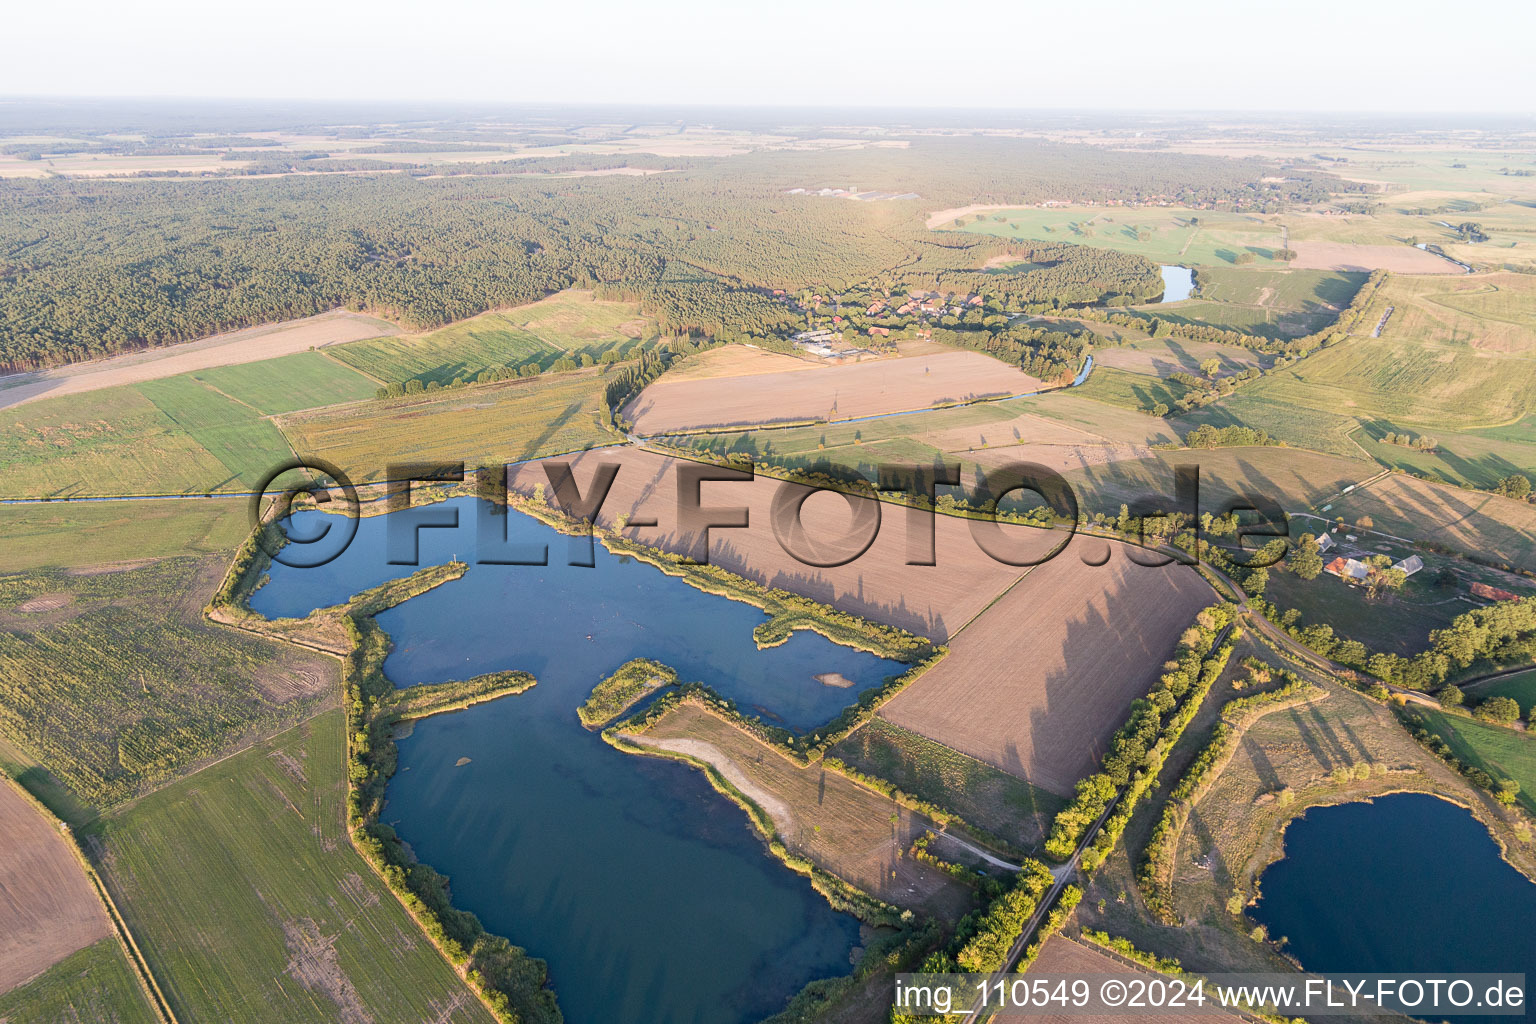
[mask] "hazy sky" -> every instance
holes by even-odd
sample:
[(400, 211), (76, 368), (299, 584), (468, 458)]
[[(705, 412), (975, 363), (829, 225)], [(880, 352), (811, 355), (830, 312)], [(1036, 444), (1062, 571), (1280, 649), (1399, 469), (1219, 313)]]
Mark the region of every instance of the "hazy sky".
[(203, 0), (80, 0), (69, 4), (13, 3), (1, 22), (0, 94), (738, 104), (939, 106), (1041, 108), (1495, 111), (1536, 114), (1536, 74), (1529, 50), (1536, 33), (1536, 3), (1531, 0), (1290, 0), (1178, 0), (922, 3), (779, 0), (755, 4), (686, 0), (477, 3), (469, 0), (264, 0), (241, 4)]

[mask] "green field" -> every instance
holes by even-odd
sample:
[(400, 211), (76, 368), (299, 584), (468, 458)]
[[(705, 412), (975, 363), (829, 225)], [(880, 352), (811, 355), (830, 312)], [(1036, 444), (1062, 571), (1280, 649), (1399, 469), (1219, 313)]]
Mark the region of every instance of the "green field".
[[(187, 376), (134, 384), (137, 389), (223, 466), (227, 474), (221, 479), (207, 481), (201, 490), (212, 491), (255, 487), (270, 469), (291, 457), (291, 451), (273, 423), (249, 407), (227, 397)], [(259, 363), (247, 367), (260, 367)]]
[(1349, 439), (1349, 433), (1358, 426), (1354, 418), (1324, 409), (1300, 407), (1287, 401), (1265, 386), (1275, 377), (1267, 377), (1238, 388), (1234, 394), (1216, 403), (1180, 415), (1170, 423), (1183, 435), (1202, 423), (1216, 426), (1241, 425), (1264, 430), (1272, 437), (1294, 447), (1351, 458), (1365, 459), (1365, 453)]
[(639, 337), (643, 325), (636, 307), (628, 304), (593, 301), (586, 292), (565, 292), (535, 304), (503, 312), (487, 313), (420, 336), (370, 339), (327, 349), (328, 354), (370, 376), (387, 383), (410, 381), (449, 383), (458, 378), (472, 377), (487, 368), (518, 367), (531, 362), (545, 368), (563, 356), (596, 358), (614, 347), (627, 347)]
[(116, 938), (106, 938), (67, 957), (38, 977), (0, 996), (0, 1020), (8, 1024), (157, 1024), (157, 1017), (148, 1004)]
[(315, 411), (282, 417), (279, 422), (298, 453), (330, 460), (358, 482), (382, 479), (389, 464), (407, 462), (465, 462), (469, 467), (560, 454), (623, 439), (609, 427), (602, 393), (607, 377), (597, 369), (434, 392), (329, 411)]
[(490, 1018), (350, 844), (344, 825), (343, 718), (334, 710), (146, 797), (96, 828), (107, 881), (172, 1008), (183, 1021), (384, 1022), (490, 1022)]
[(99, 806), (115, 803), (176, 775), (194, 761), (222, 753), (260, 731), (289, 726), (335, 693), (335, 661), (204, 621), (201, 608), (222, 576), (223, 557), (169, 559), (129, 570), (88, 575), (53, 569), (0, 577), (0, 734), (33, 757), (82, 799)]
[(867, 774), (883, 777), (905, 792), (954, 812), (971, 824), (1026, 850), (1035, 848), (1049, 827), (1050, 820), (1065, 802), (1057, 796), (930, 739), (876, 717), (833, 748), (831, 754)]
[(1505, 696), (1513, 698), (1520, 706), (1523, 714), (1530, 718), (1532, 709), (1536, 707), (1536, 669), (1502, 679), (1484, 686), (1479, 686), (1470, 692), (1469, 697), (1476, 702), (1494, 696)]
[(1265, 306), (1271, 309), (1334, 315), (1348, 304), (1367, 279), (1368, 274), (1309, 270), (1262, 271), (1211, 268), (1199, 270), (1196, 275), (1198, 297), (1215, 302)]
[(272, 415), (373, 397), (376, 387), (373, 381), (317, 352), (305, 352), (258, 362), (198, 371), (188, 376), (254, 409), (262, 415)]
[[(1385, 465), (1456, 486), (1469, 485), (1483, 490), (1491, 489), (1508, 475), (1521, 473), (1536, 481), (1536, 443), (1494, 436), (1495, 431), (1456, 432), (1416, 426), (1411, 428), (1388, 420), (1370, 420), (1354, 437), (1375, 460)], [(1438, 443), (1432, 452), (1381, 440), (1387, 433), (1434, 437)]]
[(1416, 706), (1412, 711), (1430, 731), (1439, 736), (1450, 746), (1455, 757), (1465, 764), (1483, 769), (1495, 778), (1512, 778), (1521, 785), (1518, 801), (1526, 810), (1536, 813), (1536, 738), (1528, 733)]
[(1147, 412), (1160, 403), (1172, 409), (1175, 402), (1191, 390), (1183, 384), (1154, 376), (1106, 367), (1095, 367), (1087, 381), (1073, 390), (1073, 395), (1130, 410)]
[(1257, 216), (1177, 208), (1116, 208), (1063, 206), (1050, 208), (1026, 208), (986, 211), (966, 217), (962, 231), (1028, 240), (1093, 245), (1141, 255), (1156, 262), (1200, 266), (1234, 266), (1240, 253), (1252, 254), (1254, 268), (1282, 266), (1270, 256), (1281, 247), (1282, 236), (1277, 223)]
[(251, 526), (246, 500), (235, 498), (214, 498), (100, 502), (58, 502), (0, 506), (0, 572), (13, 572), (43, 567), (86, 566), (122, 561), (233, 550), (249, 534)]
[[(1282, 609), (1299, 609), (1304, 624), (1330, 624), (1339, 637), (1360, 641), (1372, 650), (1410, 656), (1429, 648), (1429, 630), (1446, 627), (1456, 616), (1467, 611), (1469, 606), (1457, 596), (1465, 591), (1463, 586), (1439, 589), (1432, 584), (1433, 569), (1425, 569), (1408, 580), (1399, 593), (1369, 601), (1363, 588), (1353, 587), (1333, 576), (1325, 573), (1308, 582), (1288, 572), (1271, 571), (1264, 597)], [(1406, 548), (1392, 553), (1395, 559), (1409, 552)]]

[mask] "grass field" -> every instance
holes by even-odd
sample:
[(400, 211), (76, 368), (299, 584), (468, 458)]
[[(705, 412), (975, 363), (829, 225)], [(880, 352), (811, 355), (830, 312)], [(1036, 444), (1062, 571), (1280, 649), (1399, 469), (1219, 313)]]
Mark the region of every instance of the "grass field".
[(1217, 358), (1221, 365), (1220, 373), (1225, 376), (1253, 366), (1268, 368), (1275, 358), (1238, 346), (1196, 341), (1170, 337), (1157, 339), (1150, 338), (1125, 344), (1120, 347), (1108, 347), (1094, 351), (1095, 375), (1108, 368), (1129, 372), (1167, 377), (1176, 372), (1201, 373), (1200, 364), (1207, 359)]
[(1116, 208), (1063, 206), (1051, 208), (1025, 208), (988, 211), (967, 217), (961, 230), (1010, 238), (1101, 246), (1143, 256), (1156, 262), (1200, 266), (1234, 266), (1240, 253), (1252, 254), (1254, 268), (1282, 266), (1270, 257), (1282, 244), (1278, 224), (1256, 216), (1177, 208)]
[(376, 387), (371, 380), (317, 352), (303, 352), (259, 362), (197, 371), (187, 376), (254, 409), (263, 416), (370, 398)]
[(1410, 656), (1428, 648), (1430, 630), (1446, 627), (1457, 616), (1473, 607), (1457, 598), (1466, 588), (1436, 589), (1431, 582), (1432, 571), (1426, 569), (1408, 580), (1401, 592), (1371, 602), (1363, 588), (1353, 587), (1326, 573), (1308, 582), (1290, 573), (1271, 571), (1264, 597), (1282, 609), (1298, 609), (1305, 624), (1327, 623), (1333, 627), (1337, 635), (1362, 642), (1372, 650)]
[(595, 301), (587, 292), (564, 292), (541, 302), (507, 311), (487, 313), (423, 335), (380, 338), (328, 349), (329, 355), (386, 384), (414, 380), (445, 383), (489, 368), (518, 367), (531, 361), (545, 368), (564, 355), (597, 357), (615, 346), (629, 346), (642, 336), (648, 323), (632, 304)]
[[(950, 641), (950, 653), (943, 661), (886, 704), (880, 715), (900, 727), (931, 738), (1058, 795), (1069, 796), (1076, 781), (1092, 772), (1111, 735), (1125, 720), (1132, 699), (1145, 695), (1182, 633), (1214, 598), (1211, 589), (1193, 570), (1179, 565), (1157, 568), (1131, 564), (1125, 546), (1079, 537), (1057, 557), (1035, 568)], [(1108, 564), (1091, 566), (1082, 560), (1109, 547)]]
[[(134, 386), (197, 444), (216, 459), (226, 470), (223, 478), (207, 481), (202, 489), (208, 491), (255, 487), (266, 472), (291, 456), (291, 451), (273, 423), (248, 406), (235, 401), (187, 376), (143, 383)], [(239, 369), (246, 374), (259, 373), (260, 363)], [(140, 489), (152, 493), (156, 490), (151, 487)]]
[(358, 482), (385, 478), (387, 465), (405, 462), (465, 462), (469, 466), (503, 463), (562, 453), (622, 439), (608, 427), (602, 391), (607, 377), (593, 369), (295, 414), (278, 419), (297, 452), (330, 460)]
[(73, 567), (115, 562), (233, 550), (250, 533), (251, 524), (245, 499), (215, 498), (104, 502), (60, 502), (0, 506), (0, 572), (14, 572), (44, 567)]
[(1479, 701), (1493, 696), (1507, 696), (1515, 699), (1527, 717), (1531, 717), (1531, 709), (1536, 707), (1536, 669), (1532, 671), (1515, 675), (1484, 686), (1478, 686), (1471, 693), (1474, 699)]
[(1107, 366), (1096, 366), (1086, 382), (1073, 390), (1073, 395), (1129, 410), (1149, 413), (1156, 405), (1161, 404), (1170, 408), (1190, 391), (1186, 385), (1157, 376), (1127, 371)]
[(1353, 417), (1328, 408), (1313, 408), (1294, 404), (1290, 394), (1269, 384), (1280, 376), (1274, 375), (1241, 387), (1236, 393), (1216, 403), (1177, 416), (1170, 424), (1182, 435), (1203, 423), (1215, 426), (1241, 425), (1265, 430), (1271, 437), (1295, 447), (1350, 458), (1364, 458), (1365, 454), (1348, 436), (1359, 424)]
[[(1365, 423), (1363, 430), (1353, 436), (1375, 460), (1389, 467), (1402, 469), (1413, 474), (1459, 486), (1466, 484), (1484, 490), (1492, 489), (1503, 479), (1512, 474), (1520, 473), (1536, 480), (1536, 443), (1493, 435), (1498, 431), (1458, 432), (1439, 430), (1431, 431), (1421, 426), (1409, 429), (1390, 421), (1374, 420)], [(1424, 451), (1409, 446), (1385, 443), (1381, 440), (1386, 433), (1434, 436), (1438, 443), (1434, 451)]]
[(628, 737), (636, 743), (684, 754), (713, 764), (724, 777), (767, 812), (787, 848), (869, 893), (898, 906), (913, 907), (949, 920), (958, 919), (970, 901), (969, 892), (942, 872), (902, 855), (913, 839), (936, 827), (933, 822), (900, 806), (890, 798), (820, 765), (801, 766), (721, 717), (686, 702), (668, 712), (639, 735)]
[(343, 718), (335, 710), (142, 799), (101, 825), (95, 838), (109, 886), (175, 1012), (183, 1021), (310, 1022), (489, 1023), (490, 1017), (349, 844), (344, 825)]
[(148, 785), (172, 778), (195, 761), (221, 754), (257, 733), (287, 726), (336, 693), (336, 661), (205, 622), (201, 610), (224, 574), (224, 557), (170, 559), (122, 571), (88, 574), (52, 570), (0, 577), (0, 734), (30, 754), (84, 800), (100, 805), (121, 801)]
[(1495, 778), (1512, 778), (1522, 786), (1517, 800), (1528, 811), (1536, 813), (1536, 738), (1528, 733), (1422, 707), (1414, 707), (1411, 711), (1431, 732), (1441, 737), (1451, 748), (1456, 758), (1462, 763), (1483, 769)]
[(147, 1003), (117, 940), (106, 938), (84, 948), (61, 961), (44, 973), (21, 986), (0, 994), (0, 1020), (10, 1024), (157, 1024), (157, 1018)]
[(865, 773), (886, 779), (907, 793), (956, 813), (964, 820), (1024, 849), (1035, 848), (1049, 829), (1050, 821), (1065, 802), (1059, 797), (967, 755), (876, 717), (833, 748), (830, 753)]

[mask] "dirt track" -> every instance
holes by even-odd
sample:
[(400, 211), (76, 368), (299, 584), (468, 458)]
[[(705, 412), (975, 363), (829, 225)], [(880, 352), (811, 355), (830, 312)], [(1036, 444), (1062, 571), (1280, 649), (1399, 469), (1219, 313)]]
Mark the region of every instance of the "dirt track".
[(0, 784), (0, 992), (5, 992), (30, 979), (72, 953), (110, 934), (109, 923), (101, 902), (63, 836), (7, 781)]
[(43, 398), (82, 393), (125, 384), (154, 380), (198, 370), (254, 362), (334, 344), (401, 333), (394, 325), (364, 315), (338, 310), (307, 318), (239, 330), (183, 344), (137, 351), (118, 356), (0, 378), (0, 409), (20, 405)]

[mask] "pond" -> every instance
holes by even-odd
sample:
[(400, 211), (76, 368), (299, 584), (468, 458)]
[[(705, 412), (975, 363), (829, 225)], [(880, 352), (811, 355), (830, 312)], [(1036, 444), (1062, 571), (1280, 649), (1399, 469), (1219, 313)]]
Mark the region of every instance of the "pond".
[[(419, 722), (405, 739), (383, 816), (422, 860), (451, 877), (456, 905), (477, 913), (488, 928), (546, 959), (568, 1022), (751, 1021), (769, 1015), (809, 981), (847, 973), (858, 938), (858, 921), (833, 910), (808, 882), (771, 858), (741, 812), (689, 766), (620, 753), (580, 725), (574, 711), (595, 683), (633, 656), (653, 657), (792, 728), (806, 729), (832, 718), (860, 692), (905, 667), (801, 632), (782, 646), (758, 651), (750, 631), (765, 618), (755, 607), (703, 593), (647, 564), (594, 547), (592, 569), (567, 565), (568, 537), (515, 510), (506, 519), (512, 541), (548, 545), (550, 566), (473, 565), (465, 575), (379, 616), (396, 645), (384, 668), (398, 686), (463, 678), (498, 669), (523, 669), (539, 679), (528, 693)], [(317, 570), (275, 566), (251, 606), (267, 615), (301, 615), (417, 567), (385, 565), (386, 519), (360, 519), (358, 535), (342, 557)], [(421, 564), (473, 558), (477, 501), (466, 497), (443, 505), (459, 512), (458, 528), (421, 530)], [(842, 690), (814, 680), (819, 673), (838, 673), (855, 684)]]
[(1194, 275), (1192, 269), (1175, 265), (1162, 265), (1160, 269), (1164, 287), (1163, 293), (1158, 302), (1163, 303), (1175, 302), (1190, 298), (1194, 287)]
[[(1275, 937), (1286, 937), (1285, 950), (1310, 971), (1379, 973), (1456, 971), (1523, 972), (1536, 979), (1536, 948), (1531, 929), (1536, 917), (1536, 886), (1502, 858), (1487, 829), (1462, 807), (1426, 794), (1395, 794), (1373, 800), (1311, 809), (1287, 828), (1283, 858), (1262, 873), (1261, 898), (1250, 914)], [(1457, 1017), (1461, 1020), (1509, 1020), (1514, 1018)]]

